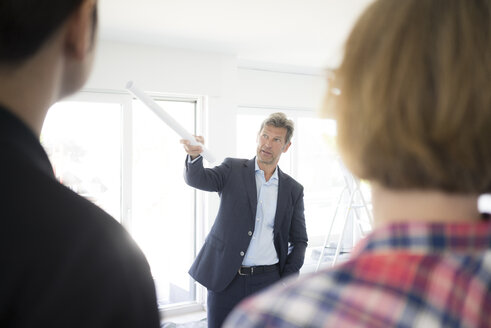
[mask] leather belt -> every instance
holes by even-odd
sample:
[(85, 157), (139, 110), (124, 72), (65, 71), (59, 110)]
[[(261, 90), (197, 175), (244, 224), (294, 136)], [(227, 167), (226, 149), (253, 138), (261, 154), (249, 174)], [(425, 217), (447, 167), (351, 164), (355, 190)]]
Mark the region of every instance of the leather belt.
[(238, 271), (238, 274), (243, 276), (254, 275), (278, 270), (279, 268), (278, 262), (277, 264), (270, 265), (254, 266), (241, 266)]

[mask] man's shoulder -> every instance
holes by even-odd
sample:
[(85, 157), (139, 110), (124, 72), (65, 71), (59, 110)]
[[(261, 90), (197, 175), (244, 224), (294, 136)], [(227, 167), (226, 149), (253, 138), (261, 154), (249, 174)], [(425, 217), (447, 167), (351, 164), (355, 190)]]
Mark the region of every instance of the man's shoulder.
[[(75, 236), (89, 236), (93, 242), (95, 247), (121, 255), (120, 259), (128, 260), (141, 255), (139, 251), (135, 254), (136, 245), (124, 227), (113, 217), (101, 208), (84, 197), (81, 196), (61, 184), (52, 186), (52, 192), (51, 196), (54, 201), (46, 204), (47, 210), (53, 217), (52, 224), (64, 227), (69, 231), (73, 231)], [(54, 200), (60, 201), (59, 207), (55, 208)], [(128, 252), (127, 256), (120, 252)]]
[(295, 179), (288, 174), (280, 170), (279, 176), (280, 182), (281, 180), (285, 183), (289, 185), (295, 190), (303, 190), (303, 185), (301, 184)]
[(233, 167), (248, 167), (255, 164), (253, 159), (235, 158), (232, 157), (228, 157), (224, 159), (223, 164)]
[[(29, 237), (36, 241), (45, 238), (51, 238), (49, 243), (58, 243), (67, 247), (104, 247), (113, 248), (109, 245), (116, 243), (120, 246), (128, 242), (127, 232), (113, 217), (87, 199), (79, 195), (57, 181), (54, 177), (22, 161), (16, 161), (17, 168), (8, 172), (0, 172), (2, 183), (0, 187), (0, 204), (3, 209), (3, 220), (8, 221), (11, 226), (25, 227), (24, 231), (33, 233)], [(83, 242), (84, 237), (91, 241), (92, 246)], [(25, 239), (21, 236), (16, 238)]]
[[(0, 257), (9, 271), (4, 274), (10, 275), (12, 287), (22, 289), (22, 282), (27, 284), (42, 277), (46, 286), (52, 289), (55, 294), (61, 297), (77, 288), (77, 292), (83, 301), (100, 299), (103, 304), (101, 293), (113, 293), (120, 288), (123, 292), (141, 289), (137, 297), (145, 297), (153, 301), (151, 276), (148, 264), (142, 252), (121, 224), (100, 208), (56, 181), (53, 176), (27, 166), (16, 169), (14, 178), (8, 176), (5, 171), (0, 173), (3, 182), (0, 186), (0, 206), (2, 210), (2, 222), (6, 229), (0, 229), (0, 244), (11, 249)], [(23, 277), (24, 282), (16, 278), (18, 272), (30, 272)], [(56, 283), (69, 277), (71, 283)], [(44, 287), (36, 285), (40, 293), (44, 293)]]
[[(79, 308), (88, 309), (82, 321), (73, 326), (89, 326), (99, 320), (105, 320), (115, 316), (114, 310), (125, 314), (117, 313), (129, 321), (128, 326), (136, 327), (142, 322), (153, 321), (156, 328), (158, 321), (154, 288), (149, 265), (139, 247), (121, 225), (108, 214), (92, 203), (61, 186), (54, 183), (44, 184), (46, 195), (37, 199), (30, 196), (24, 199), (24, 207), (31, 207), (23, 212), (16, 206), (10, 206), (8, 217), (2, 217), (2, 222), (7, 224), (9, 228), (0, 233), (3, 240), (0, 244), (9, 247), (10, 251), (0, 256), (4, 265), (10, 269), (4, 274), (9, 282), (6, 291), (4, 297), (13, 300), (15, 292), (22, 295), (14, 298), (18, 300), (13, 306), (20, 309), (29, 301), (24, 295), (34, 291), (42, 300), (48, 294), (51, 300), (62, 313), (46, 312), (43, 318), (47, 321), (55, 320), (68, 323), (82, 313)], [(130, 308), (124, 300), (131, 297), (138, 304), (137, 308)], [(76, 300), (68, 302), (63, 301), (76, 294)], [(96, 318), (93, 314), (102, 311), (100, 316)]]

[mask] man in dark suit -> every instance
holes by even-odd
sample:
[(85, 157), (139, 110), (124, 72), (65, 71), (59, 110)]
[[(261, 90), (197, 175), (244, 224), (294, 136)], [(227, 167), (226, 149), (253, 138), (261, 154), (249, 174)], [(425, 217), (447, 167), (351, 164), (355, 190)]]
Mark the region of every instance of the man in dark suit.
[(52, 328), (81, 327), (99, 328), (106, 327), (159, 327), (159, 318), (153, 281), (148, 263), (138, 247), (120, 224), (102, 210), (64, 186), (57, 181), (46, 153), (39, 142), (39, 138), (44, 119), (50, 106), (60, 99), (78, 90), (84, 83), (91, 69), (94, 51), (97, 20), (97, 0), (1, 0), (0, 5), (0, 247), (0, 327), (48, 327)]
[[(303, 264), (307, 241), (304, 213), (303, 187), (291, 177), (281, 171), (277, 165), (281, 155), (287, 151), (290, 146), (294, 128), (293, 122), (282, 113), (274, 113), (263, 122), (257, 136), (257, 155), (251, 160), (228, 158), (220, 165), (209, 169), (204, 168), (200, 154), (202, 150), (200, 146), (191, 146), (187, 140), (181, 140), (188, 155), (186, 160), (185, 181), (191, 186), (201, 190), (218, 192), (221, 198), (219, 210), (210, 232), (203, 246), (189, 272), (192, 277), (208, 289), (208, 327), (220, 327), (228, 314), (242, 299), (276, 282), (281, 278), (291, 274), (297, 274)], [(196, 137), (197, 141), (204, 142), (203, 137)]]

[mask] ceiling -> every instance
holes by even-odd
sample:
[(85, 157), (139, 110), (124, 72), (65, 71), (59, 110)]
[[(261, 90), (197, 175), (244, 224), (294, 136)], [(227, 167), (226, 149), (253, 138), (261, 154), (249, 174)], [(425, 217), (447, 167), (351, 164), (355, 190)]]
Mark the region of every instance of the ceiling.
[(339, 63), (342, 53), (343, 43), (357, 17), (372, 0), (181, 0), (100, 0), (100, 35), (103, 40), (110, 40), (141, 43), (228, 54), (236, 56), (240, 65), (254, 67), (293, 67), (319, 69), (336, 67)]

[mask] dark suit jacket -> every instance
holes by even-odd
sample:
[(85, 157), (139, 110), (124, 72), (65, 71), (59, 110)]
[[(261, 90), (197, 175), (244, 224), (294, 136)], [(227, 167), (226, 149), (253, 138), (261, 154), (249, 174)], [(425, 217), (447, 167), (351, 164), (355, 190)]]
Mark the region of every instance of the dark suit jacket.
[(48, 158), (38, 139), (17, 117), (0, 108), (0, 296), (0, 327), (70, 327), (75, 328), (89, 327), (93, 328), (110, 327), (160, 327), (154, 284), (148, 263), (138, 247), (121, 225), (101, 209), (62, 185), (56, 180)]
[[(203, 246), (189, 272), (192, 277), (210, 290), (218, 292), (223, 290), (232, 281), (241, 265), (251, 239), (250, 232), (254, 233), (257, 202), (257, 192), (255, 180), (255, 158), (250, 160), (242, 159), (226, 158), (222, 164), (213, 168), (205, 169), (201, 158), (191, 164), (186, 161), (185, 180), (187, 184), (201, 190), (218, 192), (221, 199), (218, 213), (210, 232)], [(281, 171), (278, 166), (279, 187), (274, 227), (274, 243), (278, 256), (281, 276), (298, 272), (303, 264), (307, 242), (307, 237), (304, 214), (303, 187), (295, 180)]]

